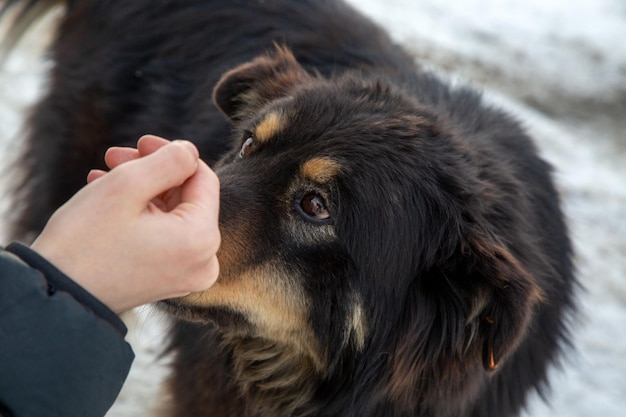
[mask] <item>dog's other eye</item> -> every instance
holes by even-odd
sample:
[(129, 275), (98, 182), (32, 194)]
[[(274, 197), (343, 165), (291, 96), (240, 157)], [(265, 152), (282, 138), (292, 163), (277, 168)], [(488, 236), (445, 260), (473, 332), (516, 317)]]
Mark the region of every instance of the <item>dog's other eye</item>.
[(330, 214), (327, 208), (324, 200), (321, 196), (314, 192), (310, 192), (303, 197), (300, 202), (300, 207), (305, 214), (310, 217), (316, 220), (326, 220), (330, 218)]
[(239, 153), (239, 157), (242, 158), (249, 152), (252, 146), (253, 142), (253, 138), (251, 136), (246, 139), (241, 148)]

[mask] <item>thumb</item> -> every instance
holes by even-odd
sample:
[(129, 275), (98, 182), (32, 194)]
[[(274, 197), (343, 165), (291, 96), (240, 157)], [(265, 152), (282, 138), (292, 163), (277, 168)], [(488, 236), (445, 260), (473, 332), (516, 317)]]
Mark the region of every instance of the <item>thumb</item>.
[(197, 148), (189, 141), (175, 141), (165, 145), (150, 155), (123, 164), (110, 172), (108, 176), (115, 175), (121, 185), (120, 192), (127, 192), (128, 200), (137, 202), (143, 206), (157, 196), (171, 189), (181, 185), (197, 171), (199, 154)]

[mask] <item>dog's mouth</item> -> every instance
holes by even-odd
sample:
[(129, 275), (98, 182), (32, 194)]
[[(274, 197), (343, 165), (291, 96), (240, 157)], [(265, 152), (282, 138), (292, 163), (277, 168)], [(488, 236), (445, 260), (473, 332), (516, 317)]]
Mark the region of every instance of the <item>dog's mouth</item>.
[(227, 307), (213, 306), (198, 306), (182, 302), (178, 299), (169, 299), (160, 301), (156, 305), (158, 308), (176, 318), (187, 321), (208, 324), (212, 324), (225, 331), (245, 334), (249, 334), (254, 331), (254, 327), (245, 317), (242, 313), (233, 310)]

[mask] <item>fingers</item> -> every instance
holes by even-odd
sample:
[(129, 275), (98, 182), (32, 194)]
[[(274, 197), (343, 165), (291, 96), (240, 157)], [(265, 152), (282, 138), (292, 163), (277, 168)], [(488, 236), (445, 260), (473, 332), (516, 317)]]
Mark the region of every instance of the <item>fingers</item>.
[[(105, 162), (109, 169), (112, 169), (126, 162), (140, 158), (139, 152), (136, 149), (124, 147), (110, 147), (105, 154)], [(97, 169), (93, 169), (88, 173), (87, 182), (90, 183), (105, 175), (106, 171)]]
[(144, 156), (152, 153), (170, 142), (169, 140), (157, 136), (151, 135), (143, 135), (138, 141), (137, 145), (137, 149), (142, 156)]
[(111, 147), (106, 151), (104, 159), (107, 166), (112, 169), (124, 163), (137, 159), (141, 156), (137, 149), (126, 147)]
[(143, 135), (138, 141), (137, 148), (123, 147), (112, 147), (107, 150), (105, 154), (105, 162), (108, 167), (112, 169), (126, 162), (128, 162), (153, 153), (160, 148), (172, 142), (160, 137), (152, 135)]
[(125, 192), (129, 199), (144, 207), (153, 198), (170, 189), (180, 186), (191, 176), (195, 173), (199, 163), (197, 147), (186, 141), (177, 141), (162, 146), (151, 154), (125, 163), (110, 172), (107, 176), (117, 176), (116, 187), (119, 187), (119, 192)]
[(106, 174), (106, 171), (96, 169), (92, 169), (88, 174), (87, 178), (87, 182), (90, 183), (103, 176)]
[[(192, 169), (198, 166), (199, 153), (196, 147), (189, 142), (180, 140), (172, 142), (163, 138), (152, 135), (145, 135), (139, 139), (136, 149), (125, 147), (112, 147), (105, 153), (105, 163), (111, 170), (132, 161), (136, 162), (121, 171), (116, 170), (116, 177), (127, 176), (125, 179), (119, 178), (116, 186), (119, 192), (126, 190), (128, 194), (132, 195), (131, 200), (140, 203), (147, 198), (152, 199), (158, 195), (181, 185), (194, 173)], [(183, 188), (180, 193), (185, 192), (186, 200), (190, 202), (198, 200), (203, 204), (207, 203), (209, 198), (219, 198), (219, 185), (214, 175), (205, 163), (198, 178), (193, 181), (187, 193)], [(94, 169), (87, 176), (88, 184), (104, 176), (107, 172)], [(141, 160), (148, 156), (152, 158), (148, 162)], [(184, 155), (192, 155), (191, 160)], [(158, 156), (152, 156), (161, 150)]]

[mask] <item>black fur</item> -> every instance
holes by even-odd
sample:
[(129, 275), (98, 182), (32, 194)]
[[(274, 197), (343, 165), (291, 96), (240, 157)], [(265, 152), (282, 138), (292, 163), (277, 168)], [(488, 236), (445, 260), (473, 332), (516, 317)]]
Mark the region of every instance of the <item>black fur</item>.
[[(24, 178), (19, 191), (20, 212), (12, 236), (26, 241), (41, 229), (52, 212), (84, 184), (88, 169), (102, 166), (103, 150), (114, 145), (132, 145), (144, 133), (194, 140), (205, 160), (215, 165), (222, 185), (223, 281), (231, 282), (248, 269), (272, 262), (302, 292), (316, 353), (310, 356), (293, 347), (289, 341), (272, 339), (246, 313), (221, 306), (189, 307), (172, 300), (167, 307), (179, 315), (202, 323), (178, 322), (173, 331), (174, 373), (169, 384), (175, 399), (169, 410), (175, 416), (516, 416), (532, 389), (544, 391), (548, 366), (557, 361), (562, 345), (567, 342), (567, 318), (574, 305), (571, 247), (549, 168), (514, 118), (485, 104), (475, 90), (451, 86), (421, 69), (405, 51), (391, 42), (384, 32), (342, 2), (325, 0), (207, 1), (137, 1), (74, 1), (68, 5), (52, 47), (53, 66), (47, 91), (30, 116)], [(239, 149), (261, 119), (273, 111), (284, 115), (284, 125), (268, 143), (256, 144), (250, 155), (239, 159)], [(336, 160), (339, 170), (328, 185), (294, 181), (303, 163), (318, 156)], [(323, 194), (332, 217), (324, 224), (306, 220), (297, 207), (303, 192)], [(364, 338), (345, 330), (357, 301), (363, 306)]]

